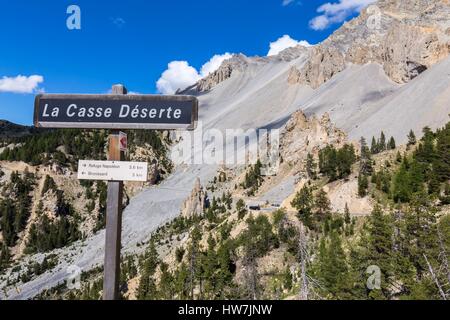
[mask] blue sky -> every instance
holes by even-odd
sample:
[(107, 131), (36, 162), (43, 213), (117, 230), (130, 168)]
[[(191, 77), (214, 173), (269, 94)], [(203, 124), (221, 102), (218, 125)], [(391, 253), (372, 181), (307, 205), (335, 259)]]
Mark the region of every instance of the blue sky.
[[(287, 0), (197, 0), (193, 1), (171, 0), (129, 0), (125, 1), (87, 0), (20, 0), (10, 1), (2, 0), (0, 15), (1, 40), (0, 45), (0, 118), (22, 124), (32, 124), (34, 95), (42, 89), (47, 93), (107, 93), (112, 84), (124, 83), (130, 91), (142, 93), (158, 93), (156, 83), (171, 61), (186, 61), (191, 71), (198, 70), (216, 54), (233, 53), (266, 56), (269, 50), (269, 44), (286, 35), (297, 40), (305, 40), (312, 44), (320, 42), (338, 27), (343, 20), (352, 16), (359, 10), (353, 3), (365, 3), (371, 0), (330, 0), (332, 7), (319, 7), (330, 1), (318, 0), (291, 1)], [(78, 5), (81, 10), (81, 30), (69, 30), (66, 25), (68, 5)], [(353, 7), (346, 6), (345, 2), (352, 2)], [(314, 17), (320, 26), (312, 24)]]

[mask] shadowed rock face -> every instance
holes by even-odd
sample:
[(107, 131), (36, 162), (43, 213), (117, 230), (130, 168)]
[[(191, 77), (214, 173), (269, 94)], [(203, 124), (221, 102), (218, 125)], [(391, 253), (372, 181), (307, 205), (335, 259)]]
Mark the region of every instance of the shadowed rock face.
[(397, 83), (404, 83), (408, 82), (430, 67), (446, 58), (450, 52), (449, 20), (450, 14), (450, 4), (448, 0), (434, 1), (415, 1), (411, 0), (397, 1), (383, 0), (364, 10), (359, 17), (354, 19), (335, 32), (330, 38), (310, 50), (308, 62), (290, 77), (290, 82), (304, 84), (317, 88), (351, 64), (379, 63), (390, 78)]

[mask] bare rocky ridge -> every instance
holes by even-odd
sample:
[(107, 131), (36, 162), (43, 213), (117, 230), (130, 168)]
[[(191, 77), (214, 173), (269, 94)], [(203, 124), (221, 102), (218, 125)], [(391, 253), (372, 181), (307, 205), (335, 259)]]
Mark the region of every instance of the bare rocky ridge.
[(181, 92), (183, 93), (187, 93), (191, 90), (195, 90), (199, 92), (203, 92), (208, 91), (218, 84), (230, 78), (233, 72), (239, 71), (243, 71), (249, 62), (249, 58), (242, 54), (238, 54), (227, 60), (223, 62), (221, 66), (215, 71), (200, 81), (192, 87)]
[(299, 71), (295, 81), (317, 88), (351, 64), (379, 63), (391, 79), (398, 83), (406, 83), (435, 64), (446, 58), (450, 51), (449, 23), (450, 7), (448, 0), (428, 1), (418, 0), (389, 1), (378, 1), (375, 5), (363, 10), (360, 16), (345, 24), (328, 39), (310, 50), (308, 63)]
[(304, 55), (308, 50), (308, 48), (300, 45), (299, 46), (285, 49), (276, 56), (266, 57), (247, 57), (242, 54), (233, 55), (233, 57), (223, 62), (219, 69), (202, 79), (194, 85), (184, 90), (182, 90), (178, 93), (188, 94), (187, 93), (195, 94), (199, 92), (207, 92), (217, 85), (230, 78), (234, 72), (245, 72), (250, 64), (266, 64), (272, 62), (290, 62)]
[(352, 64), (363, 65), (369, 63), (377, 63), (381, 65), (389, 78), (398, 83), (406, 83), (413, 79), (433, 65), (445, 59), (450, 54), (450, 6), (447, 0), (430, 1), (406, 0), (402, 1), (382, 0), (361, 12), (360, 16), (346, 23), (324, 42), (309, 48), (298, 46), (294, 48), (288, 48), (275, 57), (261, 58), (248, 58), (240, 54), (227, 61), (215, 72), (198, 82), (194, 87), (201, 92), (208, 91), (218, 84), (229, 78), (234, 70), (243, 70), (250, 60), (279, 60), (287, 62), (294, 60), (305, 54), (308, 56), (308, 62), (299, 69), (294, 67), (291, 71), (289, 77), (289, 84), (299, 83), (308, 85), (315, 89)]

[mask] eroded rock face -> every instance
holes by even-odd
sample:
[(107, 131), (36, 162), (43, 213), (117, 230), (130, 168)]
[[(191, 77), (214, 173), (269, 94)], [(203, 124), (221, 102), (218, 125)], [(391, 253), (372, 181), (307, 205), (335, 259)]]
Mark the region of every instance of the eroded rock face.
[(208, 205), (208, 200), (207, 195), (204, 189), (201, 184), (199, 179), (197, 179), (194, 187), (191, 194), (184, 202), (181, 211), (182, 216), (188, 218), (195, 216), (202, 216), (204, 212)]
[(328, 114), (324, 114), (320, 119), (314, 116), (308, 119), (302, 111), (297, 111), (292, 116), (286, 125), (284, 130), (281, 135), (280, 142), (280, 150), (283, 161), (290, 163), (294, 165), (302, 162), (306, 159), (308, 152), (316, 156), (320, 150), (329, 144), (336, 146), (341, 146), (346, 140), (346, 134), (333, 125)]
[(241, 54), (235, 55), (232, 58), (225, 61), (222, 64), (217, 70), (198, 82), (195, 86), (198, 92), (202, 92), (209, 91), (218, 84), (226, 80), (231, 77), (232, 73), (235, 71), (242, 71), (248, 63), (248, 58)]
[(308, 51), (309, 47), (306, 47), (302, 45), (297, 45), (299, 46), (288, 48), (280, 52), (278, 55), (274, 56), (268, 57), (268, 59), (275, 60), (279, 60), (287, 62), (289, 62), (298, 58), (304, 55)]
[(309, 61), (299, 70), (291, 72), (289, 83), (296, 83), (307, 84), (314, 88), (318, 87), (350, 64), (363, 64), (374, 62), (381, 64), (387, 75), (394, 81), (398, 83), (406, 83), (430, 67), (446, 58), (450, 52), (450, 0), (395, 0), (379, 0), (375, 5), (363, 10), (360, 16), (345, 24), (324, 42), (312, 48), (309, 52)]
[(405, 83), (413, 79), (433, 65), (445, 59), (450, 53), (450, 0), (379, 0), (375, 4), (363, 10), (358, 17), (346, 23), (323, 42), (317, 45), (310, 47), (299, 46), (287, 49), (274, 56), (262, 58), (258, 57), (249, 58), (241, 54), (235, 55), (230, 59), (223, 62), (220, 68), (181, 93), (187, 93), (191, 90), (198, 92), (205, 92), (231, 77), (234, 72), (245, 72), (246, 67), (252, 63), (265, 63), (273, 61), (280, 61), (289, 62), (303, 56), (307, 56), (305, 64), (300, 68), (293, 67), (288, 78), (289, 84), (303, 84), (308, 85), (315, 89), (352, 64), (378, 63), (383, 66), (385, 72), (394, 82)]
[(331, 47), (325, 47), (320, 46), (312, 48), (309, 59), (301, 71), (298, 72), (298, 77), (296, 82), (309, 85), (315, 89), (327, 81), (336, 74), (344, 70), (346, 65), (345, 63), (344, 56), (337, 48)]

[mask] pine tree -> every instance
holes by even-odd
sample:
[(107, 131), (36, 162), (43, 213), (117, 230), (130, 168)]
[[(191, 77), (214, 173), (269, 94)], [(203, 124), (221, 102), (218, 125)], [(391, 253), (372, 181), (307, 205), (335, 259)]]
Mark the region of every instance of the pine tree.
[(236, 268), (232, 259), (231, 254), (232, 256), (233, 246), (232, 241), (226, 240), (221, 242), (217, 250), (216, 256), (217, 258), (218, 268), (215, 272), (216, 276), (216, 281), (215, 285), (216, 287), (215, 294), (215, 298), (220, 299), (226, 298), (226, 292), (225, 288), (232, 286), (233, 274)]
[(360, 148), (361, 146), (360, 155), (360, 173), (364, 175), (370, 175), (372, 172), (372, 160), (370, 151), (368, 147), (367, 146), (366, 140), (362, 137), (360, 141)]
[(286, 290), (290, 291), (292, 289), (293, 285), (293, 279), (292, 274), (289, 267), (287, 266), (283, 274), (283, 286)]
[(435, 141), (435, 137), (433, 132), (427, 127), (426, 126), (423, 130), (424, 135), (414, 155), (417, 160), (418, 161), (424, 163), (432, 163), (436, 158)]
[(258, 299), (260, 295), (260, 290), (261, 286), (259, 281), (260, 277), (257, 267), (257, 258), (263, 257), (265, 255), (276, 245), (277, 239), (272, 230), (272, 226), (266, 216), (260, 216), (255, 219), (251, 214), (247, 221), (247, 228), (241, 235), (238, 241), (243, 247), (243, 264), (245, 268), (245, 284), (244, 289), (246, 298), (254, 300)]
[(358, 194), (361, 198), (366, 197), (369, 184), (369, 182), (367, 176), (361, 173), (360, 174), (358, 177)]
[(191, 233), (191, 243), (188, 249), (189, 273), (189, 280), (190, 298), (194, 300), (194, 290), (197, 283), (199, 273), (200, 257), (200, 245), (199, 243), (202, 237), (198, 225), (195, 225)]
[(382, 130), (380, 137), (380, 139), (378, 145), (378, 152), (381, 152), (386, 150), (386, 138), (384, 133)]
[(379, 147), (377, 142), (375, 138), (376, 137), (372, 137), (371, 148), (370, 150), (371, 154), (375, 155), (376, 154), (379, 152)]
[(316, 171), (317, 165), (315, 162), (313, 155), (310, 153), (308, 153), (306, 163), (306, 171), (308, 175), (309, 178), (315, 180), (317, 177), (317, 173)]
[(315, 213), (320, 220), (322, 221), (324, 220), (331, 215), (331, 203), (326, 192), (322, 189), (321, 188), (315, 197), (314, 201)]
[(407, 256), (412, 263), (420, 280), (428, 270), (428, 267), (424, 259), (424, 254), (428, 254), (431, 257), (436, 255), (436, 245), (438, 241), (437, 236), (436, 223), (437, 219), (436, 214), (436, 210), (432, 206), (428, 196), (424, 191), (415, 195), (411, 201), (411, 208), (407, 212), (405, 218), (406, 227), (405, 234), (407, 246)]
[(394, 245), (392, 241), (394, 232), (392, 218), (388, 215), (384, 214), (380, 207), (377, 205), (373, 210), (367, 225), (367, 235), (361, 239), (359, 245), (362, 249), (360, 259), (365, 262), (358, 266), (361, 275), (363, 279), (367, 279), (366, 269), (370, 266), (377, 266), (381, 272), (381, 291), (375, 288), (369, 293), (369, 297), (373, 299), (389, 299), (391, 296), (392, 283), (394, 282), (394, 257), (392, 249)]
[(415, 193), (423, 190), (424, 188), (425, 176), (425, 166), (414, 159), (413, 160), (409, 165), (408, 176), (408, 180), (410, 191), (411, 193)]
[(10, 260), (10, 256), (9, 249), (5, 243), (1, 243), (0, 241), (0, 271), (1, 271), (6, 267)]
[(183, 262), (180, 267), (177, 271), (174, 277), (174, 284), (173, 282), (174, 291), (178, 294), (177, 298), (181, 299), (186, 300), (189, 298), (189, 271), (187, 265)]
[(238, 213), (238, 219), (240, 220), (244, 218), (247, 213), (247, 211), (245, 207), (245, 203), (243, 199), (239, 199), (236, 204), (236, 210)]
[(441, 184), (436, 173), (433, 170), (430, 174), (429, 180), (428, 183), (428, 193), (431, 195), (435, 195), (439, 196), (440, 194), (441, 188)]
[(1, 216), (1, 220), (0, 222), (2, 231), (3, 239), (6, 245), (10, 247), (14, 245), (17, 239), (17, 235), (14, 231), (14, 226), (13, 228), (15, 212), (11, 199), (8, 198), (0, 203)]
[(346, 256), (342, 245), (342, 241), (339, 235), (336, 231), (333, 231), (328, 242), (324, 236), (320, 241), (318, 257), (314, 263), (313, 270), (314, 277), (320, 282), (323, 289), (320, 291), (327, 297), (333, 299), (349, 299), (353, 296), (352, 289), (352, 284), (353, 282)]
[[(167, 264), (163, 262), (162, 261), (159, 265), (160, 269), (160, 280), (158, 288), (158, 295), (161, 299), (165, 300), (169, 300), (174, 299), (175, 295), (175, 288), (174, 283), (175, 281), (174, 276), (169, 270), (169, 268)], [(192, 298), (192, 291), (191, 293), (191, 300)]]
[(141, 300), (151, 300), (156, 298), (157, 294), (157, 290), (155, 281), (153, 277), (157, 269), (159, 263), (158, 254), (156, 250), (155, 243), (151, 241), (145, 255), (145, 260), (142, 268), (141, 277), (138, 289), (137, 297)]
[(408, 147), (416, 145), (417, 141), (415, 134), (413, 130), (411, 130), (408, 135), (407, 137), (408, 139), (407, 147), (408, 145)]
[(337, 159), (337, 150), (332, 146), (328, 146), (323, 149), (319, 151), (319, 167), (320, 173), (324, 174), (326, 176), (331, 180), (329, 181), (334, 181), (338, 178), (337, 167), (338, 162)]
[(348, 203), (345, 204), (344, 215), (344, 220), (347, 225), (351, 223), (351, 219), (350, 212), (348, 205)]
[(396, 142), (394, 138), (395, 137), (391, 137), (388, 143), (388, 147), (387, 145), (388, 150), (392, 150), (396, 149)]
[(433, 169), (435, 172), (439, 181), (444, 182), (450, 180), (450, 123), (448, 123), (444, 129), (438, 134), (436, 148), (436, 157), (433, 163)]
[(314, 204), (313, 200), (314, 201), (311, 189), (306, 185), (296, 194), (296, 195), (291, 204), (298, 212), (297, 216), (308, 228), (312, 229), (314, 226), (312, 216)]
[(203, 269), (202, 276), (205, 282), (203, 291), (206, 296), (210, 298), (213, 297), (216, 291), (217, 281), (215, 277), (217, 268), (217, 257), (215, 249), (216, 243), (213, 237), (209, 236), (208, 241), (207, 239), (208, 247), (206, 253), (203, 257), (201, 264)]
[(394, 202), (402, 202), (404, 203), (409, 201), (411, 197), (412, 190), (411, 189), (408, 172), (408, 168), (409, 164), (406, 158), (403, 158), (402, 164), (400, 168), (393, 178), (392, 194)]
[(343, 179), (350, 175), (352, 166), (355, 163), (356, 159), (355, 151), (353, 145), (345, 144), (341, 149), (337, 150), (332, 146), (328, 146), (323, 149), (319, 151), (319, 169), (321, 173), (328, 177), (330, 181), (334, 181), (338, 179)]
[(347, 178), (351, 173), (352, 169), (352, 165), (356, 162), (356, 156), (355, 151), (353, 145), (351, 145), (345, 144), (337, 153), (337, 164), (338, 178), (341, 179)]

